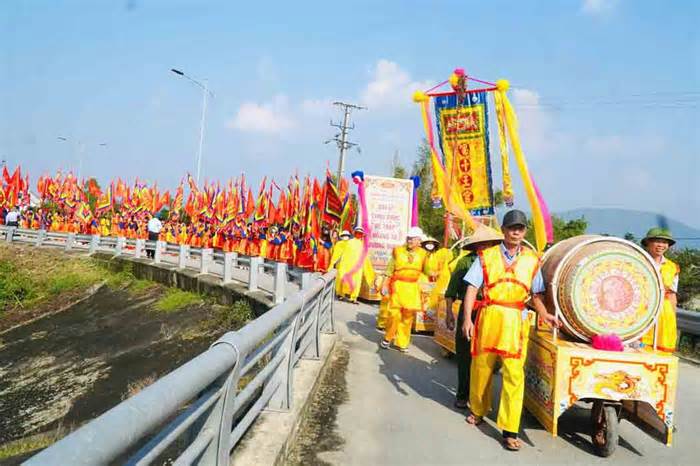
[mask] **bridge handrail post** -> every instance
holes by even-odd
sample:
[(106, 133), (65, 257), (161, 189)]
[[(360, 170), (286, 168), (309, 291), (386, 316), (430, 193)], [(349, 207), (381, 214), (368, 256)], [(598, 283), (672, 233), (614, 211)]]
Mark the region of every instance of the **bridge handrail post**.
[(66, 251), (70, 251), (73, 247), (75, 242), (75, 233), (71, 233), (73, 232), (67, 234), (65, 242), (65, 249)]
[(305, 289), (309, 287), (311, 283), (311, 279), (313, 278), (313, 273), (309, 272), (303, 272), (301, 275), (301, 280), (300, 289)]
[(287, 278), (287, 264), (282, 262), (275, 262), (274, 289), (274, 303), (278, 304), (284, 301), (286, 292)]
[(200, 264), (199, 273), (201, 274), (205, 274), (209, 273), (210, 266), (213, 259), (213, 248), (201, 248)]
[(190, 245), (184, 244), (179, 245), (178, 262), (178, 269), (182, 269), (186, 268), (187, 262), (190, 256)]
[(145, 248), (145, 239), (140, 238), (135, 240), (134, 258), (139, 259), (143, 257)]
[(301, 318), (304, 311), (305, 302), (302, 301), (300, 310), (298, 311), (291, 324), (293, 330), (286, 336), (278, 351), (285, 351), (285, 355), (282, 361), (273, 373), (270, 379), (270, 384), (276, 385), (279, 384), (277, 389), (270, 399), (265, 410), (278, 411), (288, 411), (291, 409), (293, 400), (293, 377), (294, 359), (297, 338), (302, 319)]
[(321, 332), (329, 334), (335, 334), (334, 319), (335, 285), (336, 278), (326, 283), (322, 292), (321, 292), (324, 302), (324, 308), (321, 313), (328, 313), (328, 319), (323, 322), (320, 328)]
[(168, 243), (166, 243), (162, 241), (158, 240), (155, 242), (154, 259), (154, 264), (158, 264), (162, 262), (162, 254), (167, 244)]
[(41, 229), (37, 231), (37, 236), (35, 244), (37, 247), (41, 246), (43, 242), (46, 237), (46, 230), (42, 229)]
[(259, 270), (262, 263), (262, 258), (258, 256), (250, 256), (249, 272), (248, 291), (258, 291), (258, 286)]
[(8, 227), (6, 230), (6, 242), (10, 243), (13, 241), (13, 237), (15, 233), (16, 229), (16, 227)]
[(91, 240), (89, 247), (89, 254), (91, 255), (97, 252), (99, 246), (100, 240), (100, 235), (92, 235)]
[(223, 279), (223, 283), (230, 283), (233, 279), (233, 268), (237, 265), (237, 261), (238, 255), (236, 252), (224, 252)]
[(314, 332), (309, 336), (312, 338), (312, 342), (307, 348), (302, 356), (305, 359), (311, 359), (316, 360), (320, 359), (320, 322), (323, 300), (326, 285), (324, 281), (324, 286), (316, 297), (316, 302), (315, 302), (311, 317), (313, 321), (312, 327), (309, 331), (309, 333)]
[(117, 237), (114, 254), (114, 256), (118, 256), (122, 254), (124, 247), (126, 243), (126, 238), (124, 237)]

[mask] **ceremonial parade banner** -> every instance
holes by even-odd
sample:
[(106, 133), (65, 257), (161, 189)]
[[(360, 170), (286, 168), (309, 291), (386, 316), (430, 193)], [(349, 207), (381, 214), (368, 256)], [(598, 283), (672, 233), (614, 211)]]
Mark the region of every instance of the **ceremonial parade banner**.
[[(380, 271), (385, 270), (394, 247), (404, 244), (411, 220), (413, 188), (413, 181), (409, 180), (366, 175), (364, 179), (364, 183), (367, 202), (367, 213), (371, 235), (369, 239), (369, 258), (375, 270)], [(379, 293), (371, 293), (367, 286), (363, 285), (360, 296), (365, 299), (380, 300)]]
[(435, 97), (434, 104), (439, 142), (445, 160), (446, 176), (451, 190), (456, 190), (462, 198), (466, 207), (475, 215), (493, 215), (493, 200), (492, 179), (490, 162), (487, 101), (485, 92), (469, 93), (462, 98), (455, 95)]

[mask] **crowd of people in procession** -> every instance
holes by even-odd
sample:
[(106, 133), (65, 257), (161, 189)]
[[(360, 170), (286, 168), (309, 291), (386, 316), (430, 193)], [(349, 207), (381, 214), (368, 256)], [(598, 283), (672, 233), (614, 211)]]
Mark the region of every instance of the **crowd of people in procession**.
[[(112, 181), (107, 189), (101, 190), (94, 179), (79, 182), (72, 174), (40, 177), (37, 183), (38, 202), (30, 203), (29, 177), (22, 178), (19, 166), (11, 176), (5, 167), (0, 182), (0, 222), (13, 226), (37, 230), (164, 241), (170, 243), (263, 257), (313, 271), (328, 271), (333, 247), (340, 240), (340, 228), (350, 228), (356, 214), (353, 200), (348, 191), (348, 181), (342, 178), (338, 184), (327, 171), (325, 179), (321, 181), (308, 176), (301, 182), (297, 176), (291, 177), (285, 190), (273, 181), (267, 186), (265, 177), (255, 197), (242, 176), (223, 185), (205, 182), (200, 188), (189, 175), (182, 180), (174, 195), (136, 180), (132, 187), (120, 180)], [(277, 202), (272, 201), (274, 189), (280, 193)], [(189, 190), (188, 198), (184, 196), (186, 186)]]
[[(524, 366), (527, 355), (527, 344), (530, 327), (528, 308), (534, 310), (541, 322), (558, 327), (562, 325), (555, 316), (547, 311), (544, 302), (545, 285), (540, 267), (540, 256), (524, 244), (528, 222), (525, 214), (517, 209), (505, 213), (500, 232), (480, 224), (461, 246), (461, 251), (455, 258), (446, 253), (441, 273), (450, 276), (441, 291), (444, 295), (447, 312), (445, 326), (454, 330), (457, 368), (457, 388), (454, 406), (459, 409), (470, 409), (465, 422), (477, 427), (492, 408), (492, 390), (493, 374), (500, 370), (503, 378), (496, 426), (502, 431), (504, 448), (517, 452), (522, 445), (518, 435), (524, 398), (525, 379)], [(418, 285), (420, 276), (430, 272), (429, 257), (436, 257), (434, 252), (426, 251), (422, 231), (413, 227), (409, 232), (405, 245), (395, 248), (384, 278), (376, 280), (382, 287), (382, 294), (388, 297), (389, 314), (380, 347), (387, 350), (392, 344), (405, 353), (410, 343), (413, 320), (423, 306)], [(669, 230), (662, 228), (651, 228), (641, 243), (653, 259), (661, 275), (665, 292), (663, 306), (657, 322), (657, 350), (673, 353), (676, 346), (676, 294), (678, 290), (679, 267), (663, 255), (675, 242)], [(651, 328), (635, 346), (652, 346), (655, 328)], [(456, 318), (450, 310), (456, 300), (463, 300)]]
[[(203, 214), (187, 218), (176, 209), (162, 219), (147, 210), (126, 213), (112, 210), (109, 215), (91, 216), (88, 222), (71, 212), (35, 207), (2, 209), (0, 216), (6, 225), (35, 229), (134, 238), (146, 238), (267, 258), (314, 271), (337, 269), (336, 290), (338, 298), (356, 304), (363, 281), (371, 288), (380, 291), (387, 309), (384, 335), (379, 347), (386, 349), (393, 345), (404, 353), (409, 348), (415, 314), (424, 309), (425, 303), (421, 295), (420, 281), (437, 282), (436, 290), (444, 296), (446, 307), (446, 327), (455, 330), (457, 372), (456, 409), (470, 409), (466, 422), (478, 426), (491, 409), (493, 373), (500, 369), (503, 375), (497, 424), (502, 431), (504, 447), (512, 451), (522, 448), (518, 438), (525, 386), (524, 364), (527, 356), (528, 308), (532, 309), (541, 321), (553, 326), (561, 326), (555, 316), (547, 312), (544, 302), (545, 287), (538, 253), (524, 244), (528, 220), (523, 212), (514, 209), (504, 214), (500, 232), (479, 223), (455, 253), (432, 238), (426, 237), (418, 226), (409, 228), (405, 245), (394, 248), (388, 266), (379, 274), (374, 269), (367, 254), (367, 232), (361, 227), (343, 229), (342, 222), (322, 222), (312, 229), (308, 220), (274, 221), (250, 221), (251, 208), (227, 223)], [(670, 232), (662, 228), (652, 228), (641, 243), (658, 266), (665, 290), (663, 307), (658, 320), (657, 349), (673, 353), (676, 346), (676, 321), (675, 314), (679, 267), (663, 255), (675, 242)], [(653, 328), (638, 343), (643, 346), (653, 344)], [(454, 301), (463, 300), (456, 318), (451, 311)]]

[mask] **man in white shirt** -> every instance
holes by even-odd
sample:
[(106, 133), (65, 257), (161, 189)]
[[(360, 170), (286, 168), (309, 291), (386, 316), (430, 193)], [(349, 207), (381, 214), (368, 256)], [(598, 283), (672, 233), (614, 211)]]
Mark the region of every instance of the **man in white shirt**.
[[(162, 223), (156, 216), (152, 216), (148, 222), (147, 226), (148, 234), (148, 239), (152, 241), (158, 241), (160, 233), (162, 229)], [(155, 249), (149, 248), (147, 250), (147, 258), (155, 258)]]
[(5, 218), (5, 222), (6, 226), (11, 227), (18, 227), (19, 223), (20, 215), (18, 210), (17, 207), (13, 207), (10, 212), (7, 213)]

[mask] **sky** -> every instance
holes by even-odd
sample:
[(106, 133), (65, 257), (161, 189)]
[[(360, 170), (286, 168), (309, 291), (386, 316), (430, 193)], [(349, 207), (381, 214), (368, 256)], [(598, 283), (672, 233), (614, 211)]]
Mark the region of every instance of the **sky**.
[[(478, 78), (492, 82), (503, 77), (511, 82), (510, 97), (519, 116), (521, 140), (532, 173), (553, 212), (584, 207), (615, 207), (658, 212), (700, 229), (700, 34), (700, 1), (676, 0), (672, 9), (664, 2), (639, 0), (491, 1), (444, 1), (264, 2), (156, 0), (3, 0), (0, 4), (0, 156), (12, 167), (19, 164), (32, 175), (78, 168), (104, 182), (114, 177), (147, 179), (173, 189), (187, 171), (195, 173), (203, 92), (194, 84), (168, 71), (173, 67), (207, 83), (213, 94), (208, 104), (201, 177), (224, 181), (241, 173), (254, 182), (266, 175), (285, 182), (291, 173), (322, 175), (326, 167), (337, 170), (337, 146), (323, 143), (337, 133), (328, 123), (343, 116), (331, 102), (344, 101), (368, 107), (351, 115), (355, 128), (349, 136), (362, 150), (349, 152), (345, 172), (360, 169), (369, 174), (390, 175), (395, 152), (403, 165), (411, 166), (424, 134), (418, 109), (411, 99), (412, 92), (444, 81), (456, 66)], [(493, 172), (500, 173), (496, 131), (491, 125)], [(528, 207), (513, 162), (517, 207)]]

